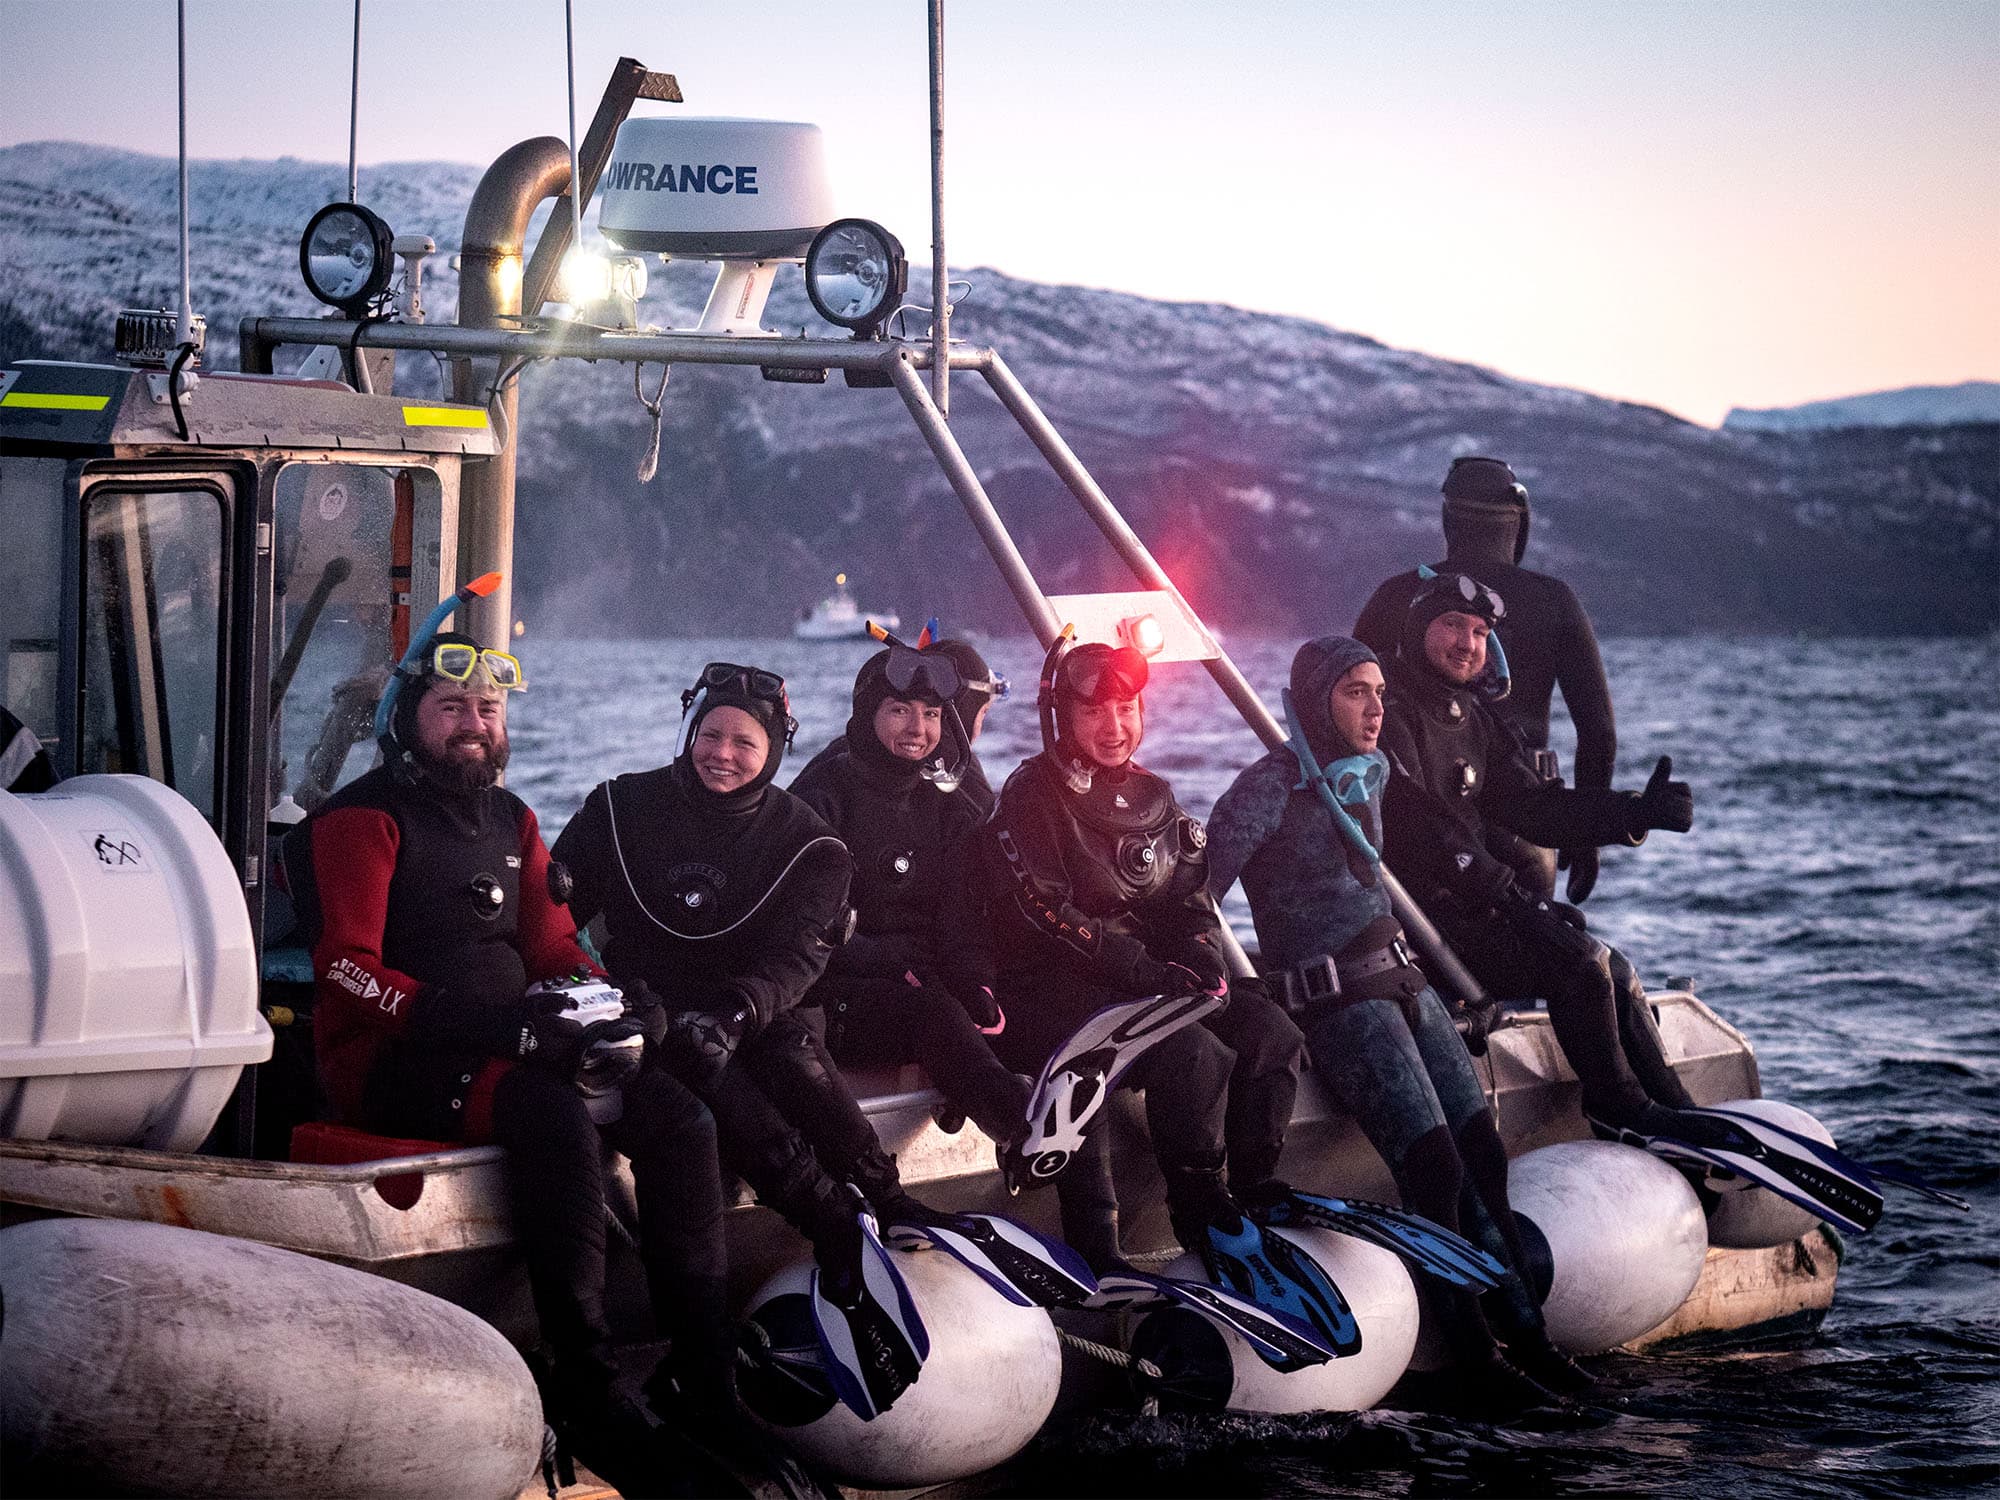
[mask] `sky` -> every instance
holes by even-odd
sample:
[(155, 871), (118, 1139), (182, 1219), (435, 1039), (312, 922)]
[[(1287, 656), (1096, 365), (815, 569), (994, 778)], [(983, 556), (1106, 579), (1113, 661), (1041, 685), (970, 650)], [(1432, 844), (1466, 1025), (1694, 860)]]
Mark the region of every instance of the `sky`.
[[(946, 243), (952, 266), (1298, 315), (1395, 344), (1716, 421), (1732, 406), (1776, 406), (1894, 387), (2000, 377), (2000, 11), (1994, 0), (1383, 0), (1213, 0), (946, 0)], [(930, 259), (924, 0), (575, 0), (579, 129), (621, 53), (678, 76), (690, 112), (811, 120), (825, 128), (840, 211), (880, 219), (921, 263)], [(364, 203), (369, 163), (414, 160), (485, 162), (522, 137), (566, 131), (562, 0), (363, 0), (359, 145)], [(352, 0), (188, 0), (191, 155), (326, 160), (345, 187)], [(169, 155), (176, 149), (171, 0), (0, 0), (0, 144), (68, 138)]]

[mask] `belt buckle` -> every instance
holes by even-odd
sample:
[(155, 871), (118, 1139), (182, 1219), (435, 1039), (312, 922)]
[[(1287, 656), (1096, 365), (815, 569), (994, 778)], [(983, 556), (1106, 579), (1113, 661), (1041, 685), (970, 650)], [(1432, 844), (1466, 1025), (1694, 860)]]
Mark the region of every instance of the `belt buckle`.
[(1389, 944), (1389, 950), (1396, 959), (1398, 967), (1405, 967), (1414, 966), (1414, 959), (1407, 946), (1404, 938), (1400, 935)]
[(1298, 976), (1303, 1001), (1310, 1003), (1337, 997), (1341, 992), (1337, 967), (1330, 956), (1322, 956), (1299, 965), (1295, 971)]

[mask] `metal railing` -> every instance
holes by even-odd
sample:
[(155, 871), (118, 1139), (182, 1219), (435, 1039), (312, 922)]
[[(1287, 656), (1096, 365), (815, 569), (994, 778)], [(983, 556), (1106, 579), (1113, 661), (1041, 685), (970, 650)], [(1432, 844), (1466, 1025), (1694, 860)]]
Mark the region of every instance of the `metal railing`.
[[(1062, 624), (920, 374), (932, 366), (929, 348), (903, 341), (725, 337), (684, 333), (630, 333), (571, 326), (515, 330), (403, 324), (358, 324), (341, 320), (269, 318), (245, 320), (241, 328), (242, 369), (269, 374), (275, 349), (287, 345), (341, 345), (430, 352), (464, 358), (574, 358), (590, 361), (748, 366), (792, 370), (862, 370), (887, 375), (1043, 647), (1052, 643)], [(959, 348), (950, 353), (950, 369), (978, 373), (1138, 581), (1187, 605), (1178, 588), (997, 352), (989, 348)], [(1482, 988), (1385, 865), (1381, 870), (1399, 921), (1420, 950), (1433, 981), (1463, 1002), (1484, 998)], [(1287, 734), (1225, 650), (1202, 664), (1253, 732), (1271, 750), (1286, 747)], [(513, 464), (513, 428), (507, 427), (505, 450), (491, 462)], [(511, 538), (505, 556), (488, 564), (511, 572)]]

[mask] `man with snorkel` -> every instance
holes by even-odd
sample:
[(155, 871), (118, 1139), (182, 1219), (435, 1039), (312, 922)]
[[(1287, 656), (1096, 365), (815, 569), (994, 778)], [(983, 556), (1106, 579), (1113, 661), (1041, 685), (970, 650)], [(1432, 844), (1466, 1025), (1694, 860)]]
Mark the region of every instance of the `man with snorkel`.
[[(1506, 1154), (1452, 1019), (1408, 951), (1379, 871), (1386, 759), (1376, 747), (1384, 717), (1384, 677), (1371, 649), (1337, 635), (1306, 643), (1294, 657), (1286, 699), (1292, 743), (1245, 768), (1217, 803), (1209, 823), (1209, 884), (1219, 899), (1240, 876), (1256, 926), (1262, 959), (1305, 1033), (1316, 1074), (1335, 1102), (1358, 1123), (1392, 1171), (1404, 1207), (1429, 1223), (1368, 1222), (1385, 1211), (1299, 1193), (1274, 1180), (1246, 1196), (1251, 1212), (1271, 1225), (1310, 1224), (1362, 1235), (1406, 1253), (1426, 1272), (1466, 1401), (1490, 1410), (1539, 1405), (1588, 1381), (1547, 1339), (1537, 1307), (1517, 1271), (1523, 1258), (1507, 1196)], [(1459, 1231), (1462, 1217), (1499, 1264), (1433, 1230)], [(1498, 1347), (1478, 1292), (1498, 1281), (1501, 1289), (1491, 1298), (1507, 1347)]]
[[(663, 1070), (639, 1067), (642, 1050), (665, 1034), (665, 1014), (643, 989), (627, 990), (622, 1007), (577, 943), (575, 926), (549, 890), (549, 857), (532, 810), (497, 782), (507, 763), (506, 699), (527, 685), (519, 661), (460, 634), (434, 632), (450, 609), (480, 592), (475, 583), (439, 609), (398, 667), (377, 722), (385, 762), (336, 792), (288, 840), (285, 863), (316, 971), (315, 1032), (321, 1078), (339, 1119), (386, 1136), (505, 1146), (508, 1193), (542, 1332), (554, 1359), (546, 1397), (551, 1420), (579, 1458), (623, 1484), (659, 1486), (674, 1455), (650, 1406), (618, 1388), (604, 1303), (606, 1213), (601, 1176), (604, 1143), (630, 1157), (639, 1200), (640, 1248), (656, 1315), (674, 1347), (651, 1389), (731, 1390), (734, 1349), (727, 1316), (721, 1194), (713, 1120), (698, 1098)], [(609, 1014), (588, 1023), (578, 1018), (580, 997)]]
[(1582, 912), (1525, 889), (1510, 866), (1490, 853), (1485, 835), (1489, 820), (1546, 848), (1638, 843), (1655, 828), (1684, 833), (1693, 825), (1693, 796), (1686, 783), (1671, 780), (1671, 759), (1662, 757), (1643, 792), (1565, 787), (1540, 776), (1517, 736), (1473, 690), (1489, 661), (1489, 641), (1506, 619), (1500, 595), (1465, 574), (1441, 573), (1427, 579), (1405, 613), (1396, 654), (1387, 665), (1389, 696), (1381, 743), (1390, 760), (1385, 856), (1478, 979), (1500, 1000), (1545, 999), (1558, 1041), (1581, 1083), (1583, 1114), (1602, 1133), (1677, 1136), (1700, 1144), (1711, 1132), (1668, 1063), (1643, 987), (1628, 959), (1587, 932)]

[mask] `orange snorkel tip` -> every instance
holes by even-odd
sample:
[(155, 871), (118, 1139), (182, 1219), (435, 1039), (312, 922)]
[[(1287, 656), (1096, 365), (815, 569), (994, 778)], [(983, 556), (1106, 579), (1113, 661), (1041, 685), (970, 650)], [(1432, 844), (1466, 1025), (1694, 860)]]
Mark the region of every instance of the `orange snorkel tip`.
[(459, 591), (461, 595), (470, 598), (483, 598), (491, 595), (499, 586), (505, 576), (499, 571), (493, 571), (480, 576), (463, 586)]

